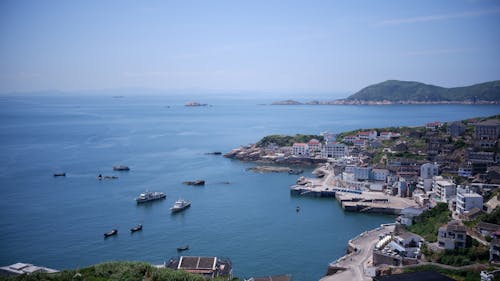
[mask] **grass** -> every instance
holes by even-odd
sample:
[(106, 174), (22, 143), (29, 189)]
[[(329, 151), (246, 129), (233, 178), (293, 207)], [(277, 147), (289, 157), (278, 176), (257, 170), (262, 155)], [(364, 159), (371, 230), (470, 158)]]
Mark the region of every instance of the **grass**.
[(431, 242), (437, 241), (437, 233), (440, 226), (448, 222), (451, 214), (446, 203), (438, 203), (434, 208), (425, 211), (420, 215), (414, 218), (414, 224), (409, 227), (409, 231), (418, 234), (423, 237), (426, 241)]
[[(205, 279), (201, 276), (179, 271), (163, 268), (157, 268), (147, 263), (141, 262), (107, 262), (76, 270), (67, 270), (52, 274), (40, 273), (28, 275), (22, 275), (10, 277), (0, 277), (0, 281), (77, 281), (81, 280), (90, 281), (124, 281), (128, 280), (163, 281), (204, 281)], [(219, 278), (215, 281), (221, 281), (226, 279)]]

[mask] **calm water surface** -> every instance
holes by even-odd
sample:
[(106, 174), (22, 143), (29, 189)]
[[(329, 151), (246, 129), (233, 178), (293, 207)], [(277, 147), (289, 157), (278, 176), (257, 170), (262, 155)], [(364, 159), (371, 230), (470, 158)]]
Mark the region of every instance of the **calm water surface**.
[[(390, 216), (344, 213), (336, 201), (328, 199), (290, 197), (288, 188), (298, 177), (285, 174), (256, 174), (245, 170), (254, 165), (205, 154), (212, 151), (227, 151), (242, 144), (253, 143), (268, 134), (318, 133), (324, 131), (339, 132), (352, 129), (391, 126), (413, 126), (436, 120), (447, 121), (500, 113), (500, 106), (463, 106), (459, 105), (405, 106), (269, 106), (257, 105), (271, 101), (208, 99), (200, 101), (211, 103), (212, 107), (185, 108), (186, 98), (144, 97), (128, 97), (117, 99), (111, 97), (19, 96), (0, 96), (0, 187), (2, 193), (0, 211), (0, 265), (27, 262), (60, 269), (81, 267), (109, 260), (140, 260), (158, 264), (177, 255), (176, 247), (189, 243), (190, 249), (185, 255), (204, 255), (228, 257), (233, 261), (235, 276), (244, 277), (279, 274), (292, 274), (294, 280), (316, 280), (323, 275), (329, 262), (343, 255), (349, 239), (363, 231), (393, 220)], [(167, 200), (137, 207), (133, 198), (146, 189), (166, 192)], [(179, 196), (191, 200), (193, 207), (182, 213), (172, 216), (168, 210)], [(184, 186), (182, 180), (206, 179), (205, 187)], [(131, 172), (114, 172), (111, 167), (118, 164), (130, 165)], [(118, 236), (103, 240), (103, 233), (113, 228), (120, 230)], [(109, 181), (98, 181), (95, 176), (100, 175), (117, 175), (120, 179)], [(139, 223), (144, 225), (143, 231), (130, 235), (129, 228)], [(54, 172), (66, 172), (66, 178), (52, 178)], [(294, 212), (299, 204), (301, 213)]]

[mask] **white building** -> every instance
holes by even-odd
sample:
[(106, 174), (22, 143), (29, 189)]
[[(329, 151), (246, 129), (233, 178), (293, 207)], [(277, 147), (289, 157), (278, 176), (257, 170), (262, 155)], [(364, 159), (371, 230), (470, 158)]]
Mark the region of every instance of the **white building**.
[(478, 208), (482, 210), (483, 204), (483, 197), (480, 195), (472, 191), (467, 188), (457, 188), (456, 208), (456, 212), (460, 214), (461, 214), (474, 208)]
[(428, 179), (425, 179), (420, 177), (417, 184), (417, 188), (419, 188), (426, 191), (426, 192), (431, 190), (432, 188), (433, 180), (432, 178)]
[(60, 271), (53, 269), (45, 267), (36, 266), (32, 264), (22, 263), (17, 263), (8, 266), (0, 267), (0, 276), (4, 275), (5, 276), (12, 276), (25, 274), (42, 273), (56, 273)]
[(424, 179), (430, 179), (434, 177), (432, 176), (437, 176), (438, 174), (438, 165), (430, 163), (426, 163), (426, 164), (421, 165), (420, 172), (420, 177)]
[(325, 158), (339, 158), (344, 157), (348, 155), (348, 148), (345, 144), (332, 142), (327, 144), (323, 147), (322, 153), (322, 157)]
[(449, 180), (441, 178), (443, 177), (436, 176), (435, 178), (434, 176), (433, 186), (433, 190), (436, 194), (439, 200), (443, 202), (449, 202), (447, 201), (455, 195), (456, 195), (456, 185), (452, 182)]
[(294, 143), (292, 147), (293, 153), (293, 155), (300, 156), (308, 156), (308, 153), (309, 149), (308, 144), (304, 143)]

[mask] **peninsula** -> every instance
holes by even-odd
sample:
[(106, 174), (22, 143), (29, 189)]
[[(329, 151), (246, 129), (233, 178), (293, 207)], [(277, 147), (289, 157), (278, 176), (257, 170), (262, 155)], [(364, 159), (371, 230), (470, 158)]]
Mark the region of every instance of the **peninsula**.
[(500, 80), (493, 81), (462, 87), (447, 88), (413, 81), (388, 80), (383, 82), (368, 86), (344, 99), (340, 99), (327, 101), (310, 101), (303, 103), (296, 101), (285, 101), (272, 103), (282, 105), (296, 104), (319, 105), (378, 105), (401, 104), (500, 104)]

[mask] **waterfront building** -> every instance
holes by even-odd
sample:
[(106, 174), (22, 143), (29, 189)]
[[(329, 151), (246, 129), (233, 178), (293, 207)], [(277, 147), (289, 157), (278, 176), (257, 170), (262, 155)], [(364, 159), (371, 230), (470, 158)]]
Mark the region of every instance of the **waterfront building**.
[(482, 209), (483, 203), (483, 197), (480, 195), (472, 191), (468, 188), (457, 188), (456, 208), (456, 212), (459, 214), (463, 214), (465, 212), (472, 210), (473, 208), (477, 208)]
[(25, 274), (30, 275), (28, 274), (41, 273), (56, 273), (60, 271), (53, 269), (45, 267), (36, 266), (32, 264), (24, 263), (16, 263), (11, 265), (7, 266), (0, 267), (0, 276), (12, 276)]
[(348, 156), (349, 150), (347, 145), (341, 143), (331, 142), (332, 143), (327, 143), (324, 147), (323, 145), (322, 153), (322, 157), (325, 158), (339, 158), (343, 157)]
[(305, 143), (294, 143), (292, 147), (293, 153), (293, 155), (300, 156), (308, 156), (309, 154), (309, 148), (307, 144)]
[(424, 179), (432, 179), (433, 177), (438, 175), (438, 165), (434, 163), (427, 163), (420, 166), (420, 177)]
[(389, 170), (385, 169), (372, 169), (371, 174), (371, 179), (377, 181), (386, 181), (387, 177), (390, 173), (389, 174)]
[(426, 129), (433, 131), (436, 130), (442, 126), (442, 123), (437, 121), (435, 122), (431, 122), (426, 124)]
[(353, 172), (355, 181), (356, 180), (368, 180), (370, 179), (371, 169), (373, 168), (369, 167), (354, 167), (354, 171)]
[(438, 245), (445, 249), (452, 249), (465, 248), (466, 236), (466, 228), (457, 221), (453, 220), (446, 225), (439, 228), (438, 233)]
[(400, 181), (396, 182), (394, 185), (395, 188), (397, 188), (397, 195), (400, 197), (407, 197), (409, 189), (408, 187), (408, 183), (403, 179), (400, 179)]

